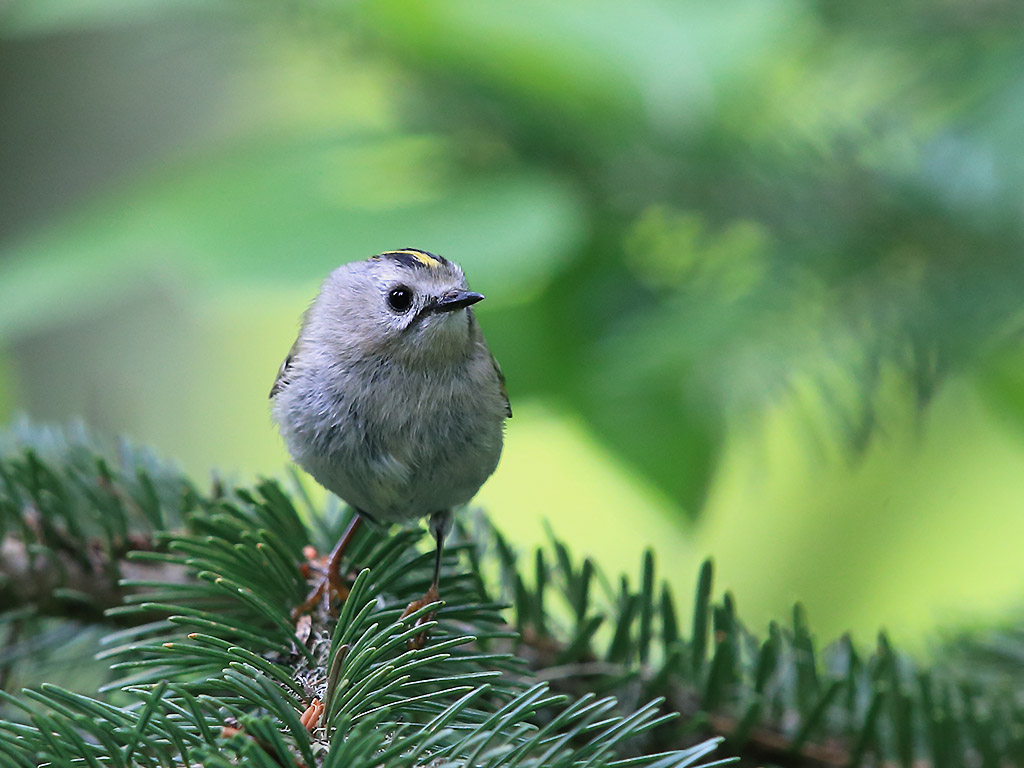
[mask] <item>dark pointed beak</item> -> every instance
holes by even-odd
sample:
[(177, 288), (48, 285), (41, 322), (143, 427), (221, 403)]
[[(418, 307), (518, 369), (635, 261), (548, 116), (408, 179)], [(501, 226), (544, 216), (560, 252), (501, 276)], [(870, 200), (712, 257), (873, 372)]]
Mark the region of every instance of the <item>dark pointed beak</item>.
[(473, 291), (450, 291), (437, 299), (430, 307), (431, 311), (436, 312), (450, 312), (470, 306), (484, 299), (484, 295)]

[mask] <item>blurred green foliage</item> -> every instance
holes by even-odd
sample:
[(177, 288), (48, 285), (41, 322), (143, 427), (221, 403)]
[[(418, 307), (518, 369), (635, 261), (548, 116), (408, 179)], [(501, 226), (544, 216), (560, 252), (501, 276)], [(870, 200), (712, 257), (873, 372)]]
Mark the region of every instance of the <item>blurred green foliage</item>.
[[(909, 487), (947, 474), (952, 463), (919, 462), (903, 438), (925, 432), (916, 410), (951, 391), (943, 433), (959, 434), (962, 414), (980, 414), (965, 454), (992, 455), (999, 430), (1023, 428), (1024, 167), (1021, 9), (1004, 0), (972, 5), (924, 0), (899, 8), (882, 3), (680, 2), (400, 0), (291, 2), (150, 0), (9, 0), (0, 6), (0, 99), (0, 332), (7, 354), (0, 371), (0, 406), (53, 418), (78, 413), (95, 425), (157, 441), (192, 465), (275, 471), (284, 458), (264, 417), (262, 398), (317, 280), (337, 263), (407, 244), (439, 251), (463, 264), (474, 286), (490, 296), (480, 314), (516, 402), (545, 401), (510, 427), (510, 442), (535, 465), (573, 466), (568, 451), (589, 457), (545, 494), (568, 496), (606, 473), (605, 453), (657, 509), (628, 511), (643, 540), (668, 515), (700, 522), (698, 547), (733, 543), (755, 513), (740, 508), (765, 500), (764, 514), (749, 525), (797, 544), (778, 554), (780, 605), (808, 586), (828, 606), (832, 589), (795, 572), (830, 498), (865, 554), (848, 565), (851, 584), (869, 563), (888, 559), (872, 528), (921, 511)], [(624, 514), (608, 502), (566, 524), (600, 538), (591, 521)], [(501, 486), (511, 508), (528, 493), (519, 474)], [(766, 492), (737, 467), (763, 467), (774, 485)], [(726, 579), (745, 580), (726, 552), (717, 552)], [(805, 468), (795, 454), (828, 457), (830, 469)], [(949, 503), (934, 515), (937, 529), (964, 507)], [(834, 564), (842, 537), (812, 567)], [(907, 506), (887, 510), (893, 486)]]

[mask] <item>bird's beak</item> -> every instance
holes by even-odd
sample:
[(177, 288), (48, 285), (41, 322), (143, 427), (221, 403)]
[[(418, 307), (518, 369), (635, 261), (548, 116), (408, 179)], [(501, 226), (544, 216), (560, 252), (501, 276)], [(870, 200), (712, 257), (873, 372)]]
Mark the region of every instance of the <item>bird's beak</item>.
[(476, 303), (484, 299), (484, 295), (473, 291), (450, 291), (441, 296), (429, 307), (432, 312), (448, 312), (464, 308)]

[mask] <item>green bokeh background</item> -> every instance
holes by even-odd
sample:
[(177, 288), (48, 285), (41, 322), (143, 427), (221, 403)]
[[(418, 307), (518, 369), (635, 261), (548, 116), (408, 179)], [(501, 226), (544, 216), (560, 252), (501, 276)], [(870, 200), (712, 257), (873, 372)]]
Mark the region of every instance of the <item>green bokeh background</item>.
[(802, 599), (823, 636), (850, 629), (863, 640), (882, 627), (914, 647), (940, 626), (986, 621), (1019, 602), (1024, 576), (1024, 368), (1024, 245), (1023, 40), (1017, 5), (920, 0), (899, 11), (885, 3), (704, 2), (366, 1), (5, 0), (0, 9), (0, 416), (84, 421), (155, 445), (201, 479), (214, 468), (236, 480), (283, 473), (288, 461), (268, 415), (267, 390), (321, 277), (338, 263), (409, 245), (456, 259), (487, 298), (477, 313), (507, 376), (514, 409), (502, 465), (478, 498), (513, 540), (524, 546), (544, 539), (546, 524), (611, 570), (632, 569), (649, 545), (687, 591), (707, 554), (755, 629)]

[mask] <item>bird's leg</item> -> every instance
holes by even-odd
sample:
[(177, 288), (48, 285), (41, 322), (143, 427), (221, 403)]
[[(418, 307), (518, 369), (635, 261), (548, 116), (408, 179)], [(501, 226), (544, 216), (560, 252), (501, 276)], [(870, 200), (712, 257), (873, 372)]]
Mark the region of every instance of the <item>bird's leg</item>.
[[(433, 577), (431, 585), (425, 594), (419, 599), (411, 602), (403, 613), (403, 618), (423, 607), (439, 600), (439, 583), (444, 541), (452, 525), (451, 510), (432, 514), (429, 523), (429, 527), (435, 539), (436, 544)], [(429, 638), (429, 630), (424, 630), (407, 641), (407, 646), (410, 650), (423, 648)], [(436, 617), (436, 612), (430, 612), (417, 619), (416, 626), (432, 621)]]
[(304, 601), (292, 611), (292, 619), (294, 620), (313, 609), (322, 598), (326, 590), (331, 589), (343, 600), (348, 596), (348, 588), (342, 577), (340, 568), (342, 556), (350, 544), (362, 521), (362, 517), (357, 511), (347, 526), (343, 534), (334, 547), (325, 562), (323, 571), (316, 585)]

